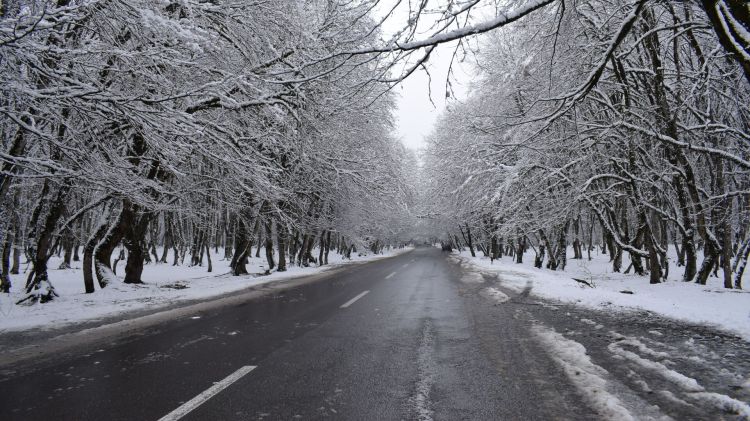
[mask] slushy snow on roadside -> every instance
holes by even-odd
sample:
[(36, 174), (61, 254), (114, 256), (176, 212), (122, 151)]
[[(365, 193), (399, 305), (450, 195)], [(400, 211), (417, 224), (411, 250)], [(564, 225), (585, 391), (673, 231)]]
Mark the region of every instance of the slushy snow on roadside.
[[(648, 277), (630, 274), (614, 273), (606, 255), (592, 255), (592, 261), (569, 259), (565, 271), (552, 271), (546, 268), (538, 269), (533, 267), (534, 254), (532, 250), (524, 254), (523, 264), (518, 264), (510, 257), (503, 257), (492, 262), (477, 251), (477, 257), (472, 258), (467, 250), (453, 255), (465, 264), (470, 264), (487, 272), (497, 273), (502, 285), (519, 292), (530, 285), (532, 295), (544, 298), (574, 303), (598, 309), (643, 310), (654, 312), (667, 317), (699, 324), (711, 325), (740, 335), (746, 340), (750, 340), (750, 291), (723, 288), (720, 278), (710, 277), (707, 286), (679, 281), (683, 268), (677, 268), (672, 260), (669, 280), (660, 284), (650, 285)], [(592, 284), (593, 288), (577, 282), (573, 278), (582, 279)], [(630, 264), (624, 257), (623, 268)]]

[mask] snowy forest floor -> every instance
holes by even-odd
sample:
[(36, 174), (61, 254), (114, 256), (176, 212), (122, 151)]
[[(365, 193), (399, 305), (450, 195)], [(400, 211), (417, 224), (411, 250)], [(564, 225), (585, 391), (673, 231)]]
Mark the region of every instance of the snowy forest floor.
[[(515, 292), (527, 291), (535, 296), (607, 311), (651, 312), (670, 318), (717, 328), (739, 335), (746, 341), (750, 341), (750, 291), (724, 289), (721, 278), (709, 277), (707, 285), (681, 282), (682, 269), (675, 266), (676, 256), (670, 256), (670, 274), (667, 281), (660, 284), (651, 285), (647, 276), (612, 272), (609, 256), (593, 252), (591, 262), (585, 255), (583, 260), (571, 260), (572, 249), (568, 250), (568, 262), (564, 271), (552, 271), (548, 269), (533, 268), (534, 252), (530, 250), (523, 257), (523, 263), (517, 265), (514, 258), (507, 256), (492, 262), (478, 251), (473, 259), (467, 249), (458, 253), (454, 252), (453, 257), (462, 261), (464, 265), (477, 267), (497, 275), (503, 286)], [(582, 279), (590, 283), (592, 288), (578, 282), (572, 278)], [(623, 256), (623, 269), (630, 264), (628, 258)], [(747, 285), (747, 276), (743, 276), (743, 284)]]
[[(20, 274), (11, 276), (12, 286), (10, 294), (0, 294), (0, 334), (33, 330), (49, 330), (105, 320), (110, 321), (123, 314), (158, 310), (233, 293), (263, 284), (321, 273), (346, 264), (376, 260), (405, 252), (412, 248), (386, 250), (383, 254), (352, 254), (351, 261), (333, 252), (329, 255), (329, 264), (324, 266), (299, 267), (289, 264), (287, 272), (272, 272), (268, 275), (263, 275), (267, 266), (265, 256), (250, 258), (247, 267), (250, 275), (236, 277), (231, 275), (228, 260), (214, 258), (212, 272), (208, 274), (206, 266), (196, 266), (164, 264), (145, 264), (142, 279), (144, 284), (133, 285), (116, 282), (91, 294), (85, 294), (80, 262), (73, 262), (71, 269), (53, 269), (59, 266), (61, 258), (53, 256), (50, 260), (50, 280), (60, 297), (46, 304), (20, 305), (14, 304), (24, 297), (25, 273), (28, 268), (24, 265)], [(124, 267), (124, 261), (119, 266)]]

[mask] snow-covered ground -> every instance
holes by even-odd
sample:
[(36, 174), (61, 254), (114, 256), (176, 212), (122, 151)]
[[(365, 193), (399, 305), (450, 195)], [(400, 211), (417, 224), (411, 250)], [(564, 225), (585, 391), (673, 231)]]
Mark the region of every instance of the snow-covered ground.
[[(570, 330), (566, 336), (538, 322), (533, 329), (535, 335), (553, 360), (562, 367), (571, 382), (601, 418), (607, 420), (654, 420), (681, 419), (667, 416), (662, 412), (676, 402), (678, 407), (699, 408), (706, 412), (694, 419), (701, 419), (708, 414), (716, 415), (716, 419), (727, 419), (718, 415), (732, 415), (730, 419), (750, 420), (750, 406), (742, 397), (747, 381), (742, 385), (742, 371), (734, 371), (723, 364), (712, 366), (702, 358), (692, 355), (687, 358), (704, 366), (702, 370), (680, 372), (676, 366), (687, 367), (674, 363), (686, 357), (690, 352), (666, 352), (651, 347), (667, 348), (665, 344), (647, 337), (625, 336), (613, 331), (599, 336), (600, 340), (609, 341), (606, 353), (596, 349), (602, 342), (596, 343), (592, 349), (587, 349)], [(727, 376), (734, 377), (728, 392), (721, 382), (710, 381), (711, 385), (704, 386), (691, 374), (720, 378)], [(594, 355), (598, 357), (598, 362), (610, 368), (620, 370), (624, 367), (628, 375), (619, 377), (594, 361)], [(738, 399), (729, 395), (740, 395)]]
[[(287, 272), (274, 272), (264, 276), (252, 275), (263, 273), (267, 265), (264, 255), (259, 258), (252, 257), (247, 267), (251, 275), (236, 277), (230, 275), (229, 260), (220, 260), (214, 255), (212, 273), (208, 273), (206, 265), (200, 266), (161, 264), (145, 264), (142, 278), (144, 285), (129, 285), (122, 282), (114, 282), (105, 288), (90, 294), (85, 294), (80, 262), (73, 262), (71, 269), (58, 270), (61, 260), (56, 257), (50, 258), (50, 280), (60, 297), (48, 303), (31, 305), (15, 305), (17, 301), (24, 297), (23, 289), (25, 282), (24, 266), (20, 275), (11, 275), (13, 285), (10, 294), (0, 294), (0, 332), (24, 330), (34, 328), (55, 328), (63, 325), (115, 316), (129, 311), (153, 309), (187, 301), (213, 297), (269, 282), (315, 274), (351, 262), (362, 262), (384, 258), (410, 250), (410, 248), (387, 250), (382, 255), (353, 255), (351, 261), (333, 252), (329, 255), (329, 265), (319, 267), (315, 265), (305, 268), (289, 265)], [(124, 262), (119, 263), (119, 271), (124, 271)]]
[[(631, 274), (613, 273), (608, 255), (592, 254), (592, 260), (569, 260), (565, 271), (555, 271), (533, 268), (534, 252), (530, 251), (525, 254), (522, 264), (517, 264), (508, 256), (491, 263), (489, 258), (481, 257), (481, 252), (477, 251), (477, 257), (472, 258), (467, 249), (454, 255), (466, 265), (497, 273), (504, 286), (519, 292), (530, 285), (532, 294), (541, 297), (579, 304), (599, 309), (640, 310), (651, 311), (668, 317), (701, 324), (712, 325), (739, 334), (746, 340), (750, 340), (750, 290), (724, 290), (722, 279), (709, 277), (707, 285), (681, 282), (682, 269), (673, 264), (676, 259), (672, 255), (668, 282), (651, 285), (648, 278)], [(591, 288), (573, 280), (573, 278), (583, 279), (595, 286)], [(623, 269), (629, 265), (628, 258), (623, 257)], [(743, 284), (747, 285), (749, 276), (743, 277)]]

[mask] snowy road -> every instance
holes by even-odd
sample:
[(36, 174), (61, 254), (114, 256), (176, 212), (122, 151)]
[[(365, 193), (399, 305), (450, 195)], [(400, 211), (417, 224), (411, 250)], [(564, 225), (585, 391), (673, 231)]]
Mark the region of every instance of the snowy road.
[(116, 420), (319, 419), (577, 419), (741, 419), (750, 416), (750, 350), (743, 340), (698, 326), (688, 326), (642, 313), (609, 314), (537, 299), (532, 295), (505, 290), (501, 276), (460, 266), (436, 249), (420, 248), (404, 255), (346, 269), (285, 291), (276, 291), (243, 303), (189, 315), (130, 336), (97, 345), (75, 357), (61, 356), (46, 361), (2, 368), (0, 420)]

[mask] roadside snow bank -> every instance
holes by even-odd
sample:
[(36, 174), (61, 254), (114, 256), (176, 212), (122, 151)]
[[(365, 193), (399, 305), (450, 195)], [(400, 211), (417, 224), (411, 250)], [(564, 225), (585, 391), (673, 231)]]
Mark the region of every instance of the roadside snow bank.
[(578, 390), (588, 403), (603, 419), (614, 420), (636, 420), (622, 401), (609, 391), (608, 371), (592, 362), (583, 345), (579, 343), (566, 338), (552, 329), (538, 324), (532, 330), (554, 361), (562, 367), (570, 381)]
[[(13, 287), (10, 294), (0, 294), (0, 332), (25, 330), (35, 328), (49, 329), (65, 325), (111, 317), (126, 312), (164, 307), (177, 303), (214, 297), (275, 281), (316, 274), (350, 262), (336, 254), (330, 254), (328, 266), (302, 268), (289, 265), (287, 272), (274, 272), (265, 276), (250, 275), (237, 277), (229, 275), (229, 261), (214, 259), (213, 264), (213, 273), (207, 273), (205, 266), (173, 266), (169, 264), (145, 264), (141, 285), (124, 284), (118, 277), (106, 287), (91, 294), (85, 294), (79, 262), (74, 262), (72, 269), (49, 270), (51, 283), (60, 296), (52, 302), (27, 306), (14, 304), (25, 296), (23, 289), (25, 281), (24, 273), (12, 276)], [(380, 255), (352, 256), (351, 262), (362, 262), (385, 258), (411, 250), (411, 248), (390, 250)], [(247, 266), (249, 273), (264, 273), (266, 258), (251, 258)], [(57, 267), (61, 261), (53, 256), (48, 267)]]
[[(524, 264), (515, 264), (508, 257), (490, 262), (490, 258), (478, 257), (472, 258), (466, 253), (458, 255), (464, 264), (470, 263), (486, 272), (491, 271), (496, 273), (503, 286), (519, 292), (530, 284), (532, 288), (531, 293), (540, 297), (575, 303), (595, 308), (614, 308), (647, 310), (669, 317), (695, 323), (712, 325), (738, 334), (746, 340), (750, 340), (750, 291), (724, 289), (720, 279), (711, 277), (707, 286), (678, 281), (682, 271), (673, 264), (669, 265), (672, 272), (669, 281), (651, 286), (647, 277), (612, 272), (607, 255), (593, 256), (593, 260), (569, 260), (565, 272), (533, 268), (533, 252), (528, 252), (524, 257)], [(572, 279), (577, 278), (592, 283), (593, 289)], [(623, 267), (627, 267), (629, 262), (624, 258)]]

